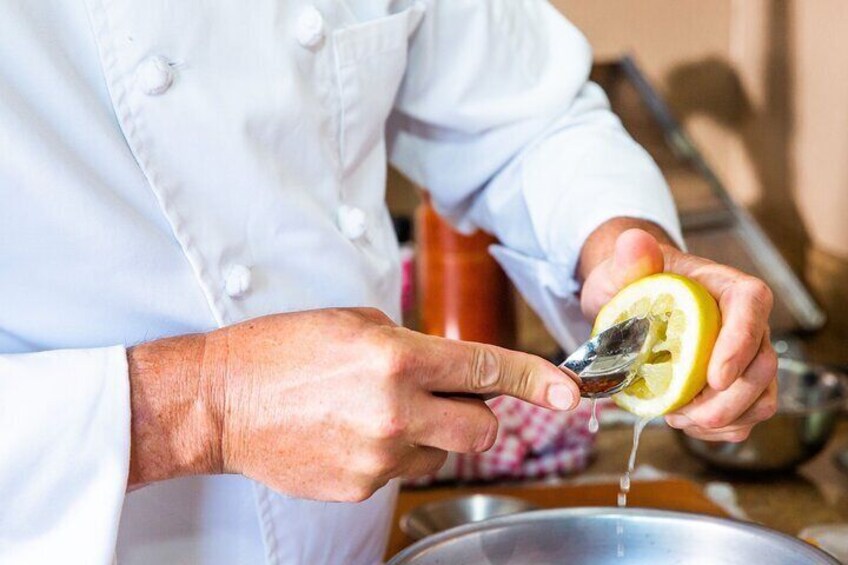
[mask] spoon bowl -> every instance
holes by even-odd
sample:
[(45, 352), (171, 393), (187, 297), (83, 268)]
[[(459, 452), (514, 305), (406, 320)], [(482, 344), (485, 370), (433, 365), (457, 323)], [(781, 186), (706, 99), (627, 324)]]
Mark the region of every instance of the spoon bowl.
[(631, 385), (637, 377), (633, 367), (645, 357), (645, 345), (650, 331), (650, 319), (643, 317), (627, 319), (603, 331), (577, 348), (560, 366), (577, 374), (580, 379), (578, 385), (582, 396), (588, 398), (608, 397)]

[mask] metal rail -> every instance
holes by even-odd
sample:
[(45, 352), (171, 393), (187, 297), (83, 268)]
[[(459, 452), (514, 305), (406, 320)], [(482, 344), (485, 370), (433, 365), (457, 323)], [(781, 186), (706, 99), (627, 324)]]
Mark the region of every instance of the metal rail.
[(811, 331), (820, 329), (826, 321), (826, 315), (758, 224), (745, 209), (735, 203), (722, 183), (707, 163), (690, 138), (672, 114), (665, 102), (654, 89), (631, 57), (625, 56), (616, 65), (635, 88), (650, 113), (662, 129), (667, 143), (678, 158), (690, 164), (708, 183), (712, 192), (724, 204), (725, 210), (683, 215), (680, 219), (685, 231), (690, 231), (732, 226), (748, 250), (751, 258), (775, 293), (780, 295), (802, 330)]

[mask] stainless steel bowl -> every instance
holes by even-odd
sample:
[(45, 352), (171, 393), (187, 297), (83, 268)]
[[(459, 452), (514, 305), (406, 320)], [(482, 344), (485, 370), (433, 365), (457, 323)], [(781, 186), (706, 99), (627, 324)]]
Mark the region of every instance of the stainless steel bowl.
[(416, 507), (400, 519), (400, 529), (411, 538), (417, 540), (436, 533), (458, 526), (500, 516), (539, 509), (536, 505), (516, 497), (477, 494), (434, 502)]
[(773, 418), (754, 427), (749, 438), (740, 443), (710, 442), (692, 438), (677, 430), (677, 438), (687, 451), (714, 467), (726, 470), (756, 472), (772, 472), (789, 470), (810, 459), (820, 452), (832, 435), (838, 416), (848, 397), (848, 387), (845, 376), (835, 371), (790, 359), (780, 359), (778, 374), (780, 392), (778, 412)]
[(485, 564), (497, 565), (562, 563), (599, 565), (612, 564), (720, 563), (724, 565), (808, 565), (819, 564), (838, 565), (838, 561), (805, 542), (757, 525), (707, 516), (645, 509), (585, 508), (564, 508), (510, 515), (452, 529), (419, 541), (394, 557), (388, 565)]

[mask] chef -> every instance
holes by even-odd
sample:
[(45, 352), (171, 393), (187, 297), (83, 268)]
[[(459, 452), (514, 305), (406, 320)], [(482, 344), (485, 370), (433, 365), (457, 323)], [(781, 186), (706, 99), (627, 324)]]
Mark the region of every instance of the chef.
[(772, 297), (763, 282), (680, 251), (682, 240), (669, 192), (654, 162), (626, 134), (599, 87), (587, 81), (592, 52), (580, 32), (542, 0), (259, 0), (252, 2), (0, 0), (0, 467), (0, 563), (16, 564), (286, 563), (376, 563), (382, 556), (397, 488), (395, 478), (434, 471), (449, 451), (485, 451), (494, 441), (498, 423), (482, 401), (448, 399), (433, 392), (504, 393), (559, 411), (574, 408), (579, 398), (573, 380), (542, 359), (506, 350), (425, 336), (399, 327), (399, 253), (384, 199), (387, 160), (429, 191), (439, 212), (461, 230), (482, 229), (498, 237), (494, 255), (558, 340), (568, 348), (585, 335), (585, 321), (626, 282), (663, 270), (684, 274), (703, 282), (720, 303), (724, 322), (709, 368), (709, 389), (666, 421), (698, 438), (740, 440), (775, 408), (775, 362), (766, 323)]

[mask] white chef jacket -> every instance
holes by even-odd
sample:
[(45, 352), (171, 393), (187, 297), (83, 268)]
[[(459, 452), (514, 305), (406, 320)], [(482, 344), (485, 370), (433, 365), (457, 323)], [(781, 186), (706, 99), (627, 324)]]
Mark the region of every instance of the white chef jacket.
[(577, 326), (575, 266), (583, 239), (604, 220), (621, 215), (650, 219), (680, 238), (672, 202), (656, 165), (625, 133), (598, 87), (586, 81), (592, 58), (587, 42), (575, 28), (542, 0), (274, 0), (203, 2), (152, 0), (0, 0), (0, 525), (0, 563), (110, 563), (116, 553), (119, 563), (374, 563), (383, 554), (396, 487), (390, 485), (362, 504), (336, 504), (292, 499), (238, 476), (194, 477), (161, 483), (125, 495), (130, 439), (126, 347), (153, 338), (203, 331), (264, 314), (334, 306), (374, 306), (399, 319), (398, 249), (384, 201), (387, 160), (429, 190), (439, 211), (464, 231), (482, 227), (500, 239), (493, 253), (563, 345), (582, 337)]

